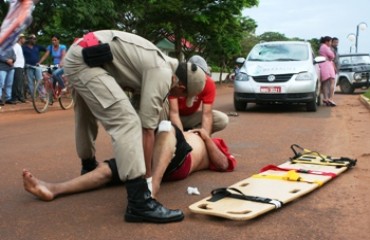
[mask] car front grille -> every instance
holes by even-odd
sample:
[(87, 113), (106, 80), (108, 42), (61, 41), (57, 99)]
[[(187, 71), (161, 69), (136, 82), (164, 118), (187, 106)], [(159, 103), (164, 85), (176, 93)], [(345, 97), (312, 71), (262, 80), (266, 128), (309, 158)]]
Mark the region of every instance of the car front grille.
[(236, 97), (243, 100), (247, 101), (256, 102), (262, 101), (263, 102), (275, 102), (273, 101), (280, 102), (286, 102), (304, 100), (310, 100), (314, 99), (314, 94), (312, 93), (301, 93), (281, 94), (267, 94), (257, 93), (259, 94), (253, 93), (236, 93)]
[(253, 79), (257, 82), (264, 83), (273, 82), (271, 83), (282, 82), (286, 82), (290, 80), (292, 78), (293, 74), (281, 74), (277, 75), (273, 75), (275, 76), (275, 80), (273, 81), (269, 81), (268, 78), (271, 75), (254, 76), (253, 75)]
[(361, 78), (363, 78), (359, 81), (366, 80), (369, 78), (369, 73), (365, 72), (364, 72), (362, 73), (361, 74)]

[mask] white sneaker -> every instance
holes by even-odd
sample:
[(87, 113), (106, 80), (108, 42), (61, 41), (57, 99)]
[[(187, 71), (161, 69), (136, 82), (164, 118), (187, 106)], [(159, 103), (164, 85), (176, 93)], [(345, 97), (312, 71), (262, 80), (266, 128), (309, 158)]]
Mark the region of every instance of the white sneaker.
[(60, 91), (64, 93), (67, 92), (67, 87), (64, 88)]

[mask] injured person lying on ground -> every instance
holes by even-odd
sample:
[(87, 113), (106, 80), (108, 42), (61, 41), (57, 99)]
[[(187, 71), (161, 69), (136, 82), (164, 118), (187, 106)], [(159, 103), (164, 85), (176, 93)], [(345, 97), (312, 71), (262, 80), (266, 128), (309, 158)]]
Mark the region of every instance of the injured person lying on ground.
[[(233, 171), (236, 166), (236, 160), (228, 151), (228, 147), (222, 139), (218, 138), (211, 138), (204, 129), (196, 129), (185, 132), (181, 132), (175, 125), (170, 127), (158, 128), (155, 141), (152, 166), (152, 179), (149, 184), (152, 191), (153, 199), (158, 194), (162, 180), (165, 181), (172, 181), (184, 179), (192, 173), (196, 171), (208, 169), (215, 171), (223, 171), (228, 172)], [(25, 190), (42, 200), (46, 201), (50, 201), (59, 196), (81, 192), (99, 188), (103, 186), (122, 183), (118, 175), (115, 159), (111, 159), (100, 163), (97, 168), (90, 172), (67, 181), (59, 183), (54, 183), (43, 181), (37, 178), (28, 170), (23, 169), (23, 180)], [(168, 121), (165, 125), (168, 125)]]

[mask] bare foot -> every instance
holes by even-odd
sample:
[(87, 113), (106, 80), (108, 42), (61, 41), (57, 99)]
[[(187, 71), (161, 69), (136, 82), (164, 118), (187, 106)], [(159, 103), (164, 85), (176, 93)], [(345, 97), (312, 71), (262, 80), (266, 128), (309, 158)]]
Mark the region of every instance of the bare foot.
[(25, 169), (23, 171), (23, 181), (25, 190), (32, 194), (36, 196), (40, 199), (44, 201), (50, 201), (54, 199), (54, 195), (49, 189), (47, 185), (49, 185), (48, 184), (38, 179), (32, 175), (32, 173)]

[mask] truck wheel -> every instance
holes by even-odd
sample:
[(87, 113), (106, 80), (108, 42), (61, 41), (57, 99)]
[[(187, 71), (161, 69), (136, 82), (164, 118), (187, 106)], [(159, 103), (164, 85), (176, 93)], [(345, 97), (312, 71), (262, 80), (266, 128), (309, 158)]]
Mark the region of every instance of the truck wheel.
[(346, 94), (351, 94), (353, 93), (355, 89), (348, 80), (344, 79), (342, 80), (341, 80), (339, 84), (341, 92), (345, 93)]

